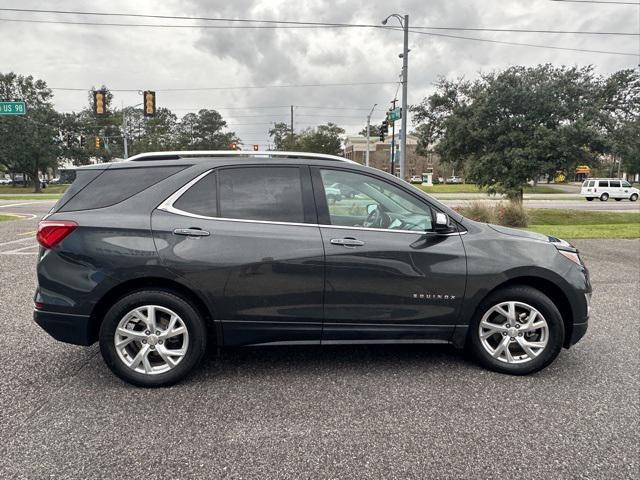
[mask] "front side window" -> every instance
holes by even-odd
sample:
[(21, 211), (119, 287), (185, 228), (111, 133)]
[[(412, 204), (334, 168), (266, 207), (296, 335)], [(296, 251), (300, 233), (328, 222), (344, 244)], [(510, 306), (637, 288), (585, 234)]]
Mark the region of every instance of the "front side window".
[(620, 181), (610, 181), (610, 187), (615, 188), (619, 188), (620, 186)]
[(608, 187), (608, 181), (599, 181), (598, 186), (601, 187)]
[(594, 187), (595, 183), (595, 181), (589, 181), (588, 186), (590, 187)]
[(630, 188), (632, 186), (626, 181), (622, 181), (621, 183), (622, 187), (626, 188)]
[(339, 226), (373, 228), (396, 230), (427, 231), (432, 229), (432, 215), (430, 207), (396, 186), (370, 176), (351, 172), (327, 169), (320, 171), (329, 213), (331, 224)]
[(304, 213), (300, 175), (300, 169), (296, 167), (242, 167), (219, 170), (218, 174), (219, 202), (219, 217), (238, 219), (300, 223), (304, 223)]

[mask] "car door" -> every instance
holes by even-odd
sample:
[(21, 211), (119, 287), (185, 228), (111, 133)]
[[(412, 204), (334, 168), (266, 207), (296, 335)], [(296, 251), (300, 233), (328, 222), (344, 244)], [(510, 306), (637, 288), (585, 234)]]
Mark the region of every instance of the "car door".
[(152, 215), (152, 229), (161, 261), (185, 282), (200, 293), (214, 309), (213, 316), (221, 324), (225, 344), (230, 345), (288, 342), (319, 343), (322, 325), (322, 303), (324, 283), (324, 251), (313, 204), (308, 167), (292, 165), (269, 165), (219, 168), (205, 173), (167, 199)]
[(613, 198), (623, 198), (623, 193), (620, 180), (611, 180), (609, 183), (609, 188), (610, 196)]
[[(410, 184), (404, 188), (371, 173), (341, 168), (316, 168), (312, 169), (314, 191), (318, 208), (318, 216), (326, 258), (323, 343), (332, 343), (344, 341), (427, 340), (449, 340), (453, 332), (463, 299), (466, 282), (466, 260), (460, 234), (455, 227), (446, 234), (439, 235), (431, 232), (435, 209), (411, 191)], [(352, 198), (328, 199), (324, 188), (330, 185), (338, 189), (340, 184), (356, 192)]]

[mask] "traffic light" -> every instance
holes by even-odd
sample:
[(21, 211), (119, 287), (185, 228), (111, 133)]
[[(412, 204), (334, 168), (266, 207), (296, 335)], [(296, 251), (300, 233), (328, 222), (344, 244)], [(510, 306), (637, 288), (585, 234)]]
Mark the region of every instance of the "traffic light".
[(99, 149), (101, 144), (100, 137), (96, 136), (95, 139), (95, 146), (96, 150)]
[(253, 146), (253, 150), (256, 151), (260, 150), (259, 149), (259, 145), (258, 144), (254, 144)]
[(230, 146), (230, 150), (237, 150), (238, 148), (237, 149), (237, 144), (235, 143), (231, 143)]
[(388, 124), (387, 120), (384, 120), (381, 125), (380, 130), (380, 141), (384, 141), (386, 136), (388, 132)]
[(147, 117), (155, 116), (156, 112), (156, 100), (154, 91), (143, 91), (143, 104), (144, 116)]
[(107, 113), (106, 106), (106, 91), (102, 90), (93, 91), (94, 109), (94, 115), (104, 115)]
[(66, 145), (67, 147), (71, 147), (73, 144), (73, 135), (71, 134), (67, 134), (66, 139)]
[(80, 146), (83, 147), (86, 145), (86, 140), (84, 135), (81, 135), (80, 138)]

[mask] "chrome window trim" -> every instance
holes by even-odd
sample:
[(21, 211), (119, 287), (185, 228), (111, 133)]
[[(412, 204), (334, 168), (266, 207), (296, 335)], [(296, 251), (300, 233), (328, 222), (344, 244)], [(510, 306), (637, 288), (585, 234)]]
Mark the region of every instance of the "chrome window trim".
[(178, 215), (205, 220), (222, 221), (245, 223), (266, 224), (296, 226), (326, 228), (381, 232), (386, 233), (396, 233), (420, 235), (430, 234), (433, 235), (447, 236), (462, 235), (467, 233), (466, 231), (441, 234), (437, 234), (436, 232), (377, 228), (330, 225), (314, 223), (305, 223), (259, 220), (230, 218), (224, 217), (213, 217), (196, 214), (176, 208), (173, 205), (183, 194), (199, 181), (214, 171), (210, 169), (191, 180), (171, 195), (158, 206), (157, 209)]

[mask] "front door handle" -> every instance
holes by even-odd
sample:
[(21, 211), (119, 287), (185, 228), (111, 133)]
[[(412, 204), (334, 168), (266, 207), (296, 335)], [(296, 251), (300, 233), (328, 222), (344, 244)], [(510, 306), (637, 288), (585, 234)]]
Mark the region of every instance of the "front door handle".
[(173, 230), (173, 234), (177, 235), (197, 237), (209, 236), (210, 232), (203, 230), (199, 228), (179, 228)]
[(347, 247), (353, 247), (364, 246), (365, 242), (352, 238), (343, 238), (341, 239), (332, 239), (331, 238), (330, 243), (334, 245), (339, 245)]

